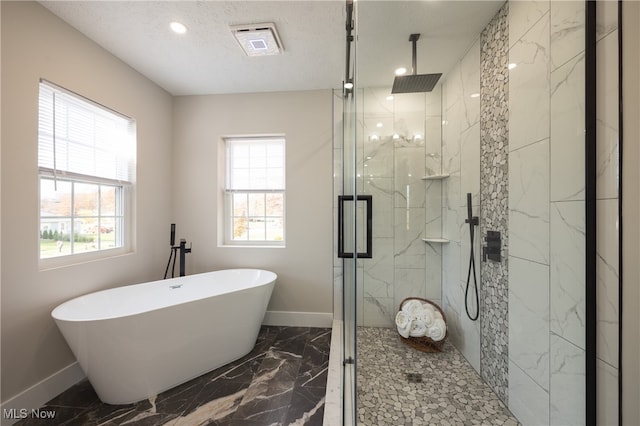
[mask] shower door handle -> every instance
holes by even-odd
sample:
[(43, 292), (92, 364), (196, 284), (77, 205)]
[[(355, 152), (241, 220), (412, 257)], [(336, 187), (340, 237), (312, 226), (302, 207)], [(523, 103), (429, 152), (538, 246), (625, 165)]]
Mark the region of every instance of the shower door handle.
[[(364, 201), (366, 204), (366, 253), (359, 252), (355, 253), (355, 258), (372, 258), (372, 195), (357, 195), (356, 197), (357, 201)], [(354, 202), (354, 196), (344, 195), (338, 197), (338, 258), (354, 258), (354, 252), (345, 252), (344, 243), (344, 202), (349, 201)]]

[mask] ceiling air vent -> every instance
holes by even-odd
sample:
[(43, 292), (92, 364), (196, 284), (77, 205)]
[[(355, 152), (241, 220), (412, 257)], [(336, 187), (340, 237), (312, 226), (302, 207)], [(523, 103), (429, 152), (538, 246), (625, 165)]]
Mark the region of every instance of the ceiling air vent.
[(237, 25), (230, 27), (232, 33), (244, 51), (249, 56), (263, 56), (280, 54), (284, 49), (276, 29), (275, 24), (271, 23), (263, 23), (259, 24)]

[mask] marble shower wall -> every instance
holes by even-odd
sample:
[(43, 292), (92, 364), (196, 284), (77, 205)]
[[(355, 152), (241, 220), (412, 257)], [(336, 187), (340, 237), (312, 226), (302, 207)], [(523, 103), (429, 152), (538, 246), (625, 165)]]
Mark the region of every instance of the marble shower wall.
[[(585, 11), (583, 2), (557, 1), (545, 2), (510, 2), (509, 23), (509, 63), (513, 64), (509, 74), (509, 224), (510, 237), (509, 258), (509, 407), (523, 424), (584, 425), (585, 301), (585, 277), (584, 106), (584, 51)], [(617, 424), (618, 290), (618, 246), (617, 213), (618, 198), (617, 53), (617, 2), (598, 3), (598, 90), (597, 154), (598, 160), (597, 200), (598, 218), (598, 424)]]
[[(450, 176), (442, 182), (443, 207), (442, 211), (443, 235), (450, 242), (442, 247), (442, 259), (443, 304), (452, 341), (499, 397), (506, 402), (508, 382), (508, 316), (507, 281), (508, 213), (507, 209), (508, 191), (508, 127), (507, 15), (509, 4), (505, 4), (456, 66), (449, 72), (443, 86), (443, 172)], [(466, 291), (471, 247), (469, 225), (464, 221), (467, 217), (467, 193), (472, 193), (473, 214), (480, 217), (480, 226), (475, 228), (474, 253), (479, 293), (480, 319), (472, 322), (467, 316), (466, 297), (469, 313), (475, 314), (478, 308), (474, 297), (473, 273), (470, 278), (468, 295)], [(502, 262), (482, 262), (481, 243), (488, 230), (501, 232), (502, 242)]]
[[(442, 246), (442, 295), (452, 341), (524, 424), (582, 424), (584, 420), (584, 190), (584, 3), (568, 1), (519, 1), (507, 3), (485, 30), (480, 39), (448, 74), (443, 84), (443, 172), (451, 175), (442, 182), (442, 230), (450, 243)], [(617, 2), (598, 4), (598, 100), (598, 129), (598, 337), (599, 423), (615, 425), (617, 413), (618, 300), (617, 167)], [(502, 262), (482, 262), (481, 307), (481, 329), (465, 317), (464, 298), (469, 246), (464, 205), (467, 191), (473, 194), (474, 209), (480, 208), (480, 236), (485, 237), (487, 229), (502, 231)], [(479, 110), (473, 105), (474, 93), (481, 93)], [(479, 190), (471, 185), (474, 180), (481, 183)], [(474, 73), (472, 63), (481, 71)]]
[(440, 256), (428, 248), (423, 240), (426, 230), (425, 224), (428, 220), (431, 226), (439, 226), (439, 191), (433, 199), (427, 199), (426, 181), (422, 179), (426, 174), (440, 173), (441, 121), (441, 94), (439, 88), (430, 93), (398, 94), (389, 99), (390, 87), (378, 88), (366, 88), (360, 92), (362, 117), (360, 137), (358, 141), (358, 193), (373, 195), (373, 258), (358, 260), (358, 317), (360, 326), (392, 327), (396, 311), (403, 299), (410, 296), (425, 297), (440, 303)]
[[(550, 338), (550, 194), (550, 59), (551, 23), (549, 2), (511, 2), (509, 17), (509, 62), (512, 68), (509, 72), (509, 218), (510, 230), (508, 303), (509, 307), (509, 407), (523, 424), (549, 424), (550, 402), (549, 395), (551, 358), (556, 359), (556, 353), (550, 353), (550, 342), (558, 343), (554, 336)], [(569, 240), (577, 245), (566, 249), (572, 253), (584, 252), (584, 241)], [(576, 117), (574, 123), (584, 128), (584, 120)], [(584, 264), (577, 264), (577, 270), (584, 270)], [(565, 235), (555, 238), (561, 243)], [(575, 390), (583, 397), (578, 386)]]
[[(470, 241), (469, 227), (465, 222), (467, 215), (467, 193), (471, 193), (474, 215), (479, 215), (480, 201), (480, 44), (479, 38), (470, 48), (466, 54), (446, 75), (443, 85), (443, 111), (442, 172), (450, 176), (442, 181), (442, 236), (450, 242), (442, 245), (442, 298), (451, 340), (478, 372), (480, 372), (480, 323), (471, 321), (467, 316), (465, 306), (465, 288), (469, 269)], [(480, 233), (477, 226), (474, 250), (476, 254), (476, 275), (480, 288)], [(471, 287), (469, 295), (469, 310), (472, 315), (478, 312)]]

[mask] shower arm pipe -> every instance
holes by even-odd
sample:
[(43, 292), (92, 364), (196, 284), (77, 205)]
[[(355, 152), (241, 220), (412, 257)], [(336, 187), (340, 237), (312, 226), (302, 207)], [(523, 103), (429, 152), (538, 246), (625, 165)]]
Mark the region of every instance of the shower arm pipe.
[(411, 34), (409, 39), (412, 43), (412, 73), (413, 75), (417, 75), (417, 41), (420, 37), (420, 36), (419, 32), (418, 34)]

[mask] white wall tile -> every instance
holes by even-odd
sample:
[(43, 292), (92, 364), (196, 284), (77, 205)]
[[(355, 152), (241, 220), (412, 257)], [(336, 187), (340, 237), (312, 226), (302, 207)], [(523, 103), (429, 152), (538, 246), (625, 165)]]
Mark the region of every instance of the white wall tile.
[(549, 60), (549, 20), (548, 15), (544, 15), (509, 51), (509, 63), (517, 65), (509, 71), (509, 150), (513, 151), (530, 143), (549, 138), (549, 89), (550, 85)]
[(395, 318), (396, 308), (395, 309), (393, 298), (364, 298), (362, 309), (364, 319), (359, 323), (371, 327), (382, 327), (389, 328), (393, 326), (393, 322), (392, 319)]
[(399, 208), (414, 207), (424, 208), (425, 204), (425, 183), (422, 179), (425, 173), (425, 150), (423, 145), (419, 147), (410, 147), (398, 148), (394, 150), (394, 206)]
[(480, 117), (480, 40), (478, 39), (472, 46), (462, 59), (460, 63), (460, 74), (462, 90), (460, 96), (462, 103), (462, 108), (463, 112), (462, 117), (461, 130), (463, 131), (479, 123)]
[(585, 352), (581, 349), (552, 333), (550, 341), (551, 356), (550, 397), (550, 424), (560, 426), (585, 425), (585, 420), (585, 365)]
[(368, 178), (363, 180), (364, 184), (363, 193), (372, 196), (373, 220), (372, 224), (373, 228), (372, 232), (374, 238), (387, 237), (393, 237), (394, 226), (393, 215), (393, 179), (389, 178)]
[(509, 153), (509, 254), (522, 258), (545, 264), (549, 264), (549, 140), (544, 140)]
[(394, 219), (395, 223), (394, 234), (394, 246), (395, 268), (424, 268), (425, 262), (425, 244), (422, 240), (425, 221), (425, 216), (424, 209), (420, 208), (396, 208), (394, 212)]
[(550, 311), (551, 331), (564, 338), (581, 348), (585, 348), (585, 220), (584, 216), (585, 206), (584, 202), (559, 202), (551, 204), (551, 227), (550, 252), (551, 256), (550, 265)]
[(542, 1), (513, 1), (509, 3), (509, 12), (508, 16), (509, 22), (509, 47), (513, 46), (541, 17), (549, 11), (549, 0), (544, 0)]
[(551, 78), (551, 149), (550, 168), (551, 186), (550, 196), (551, 201), (578, 200), (584, 199), (584, 145), (585, 131), (584, 116), (585, 112), (584, 95), (584, 56), (580, 55), (552, 73)]
[(425, 278), (425, 268), (413, 269), (395, 268), (394, 291), (394, 305), (397, 309), (403, 300), (408, 297), (415, 297), (426, 298)]
[(365, 177), (386, 178), (392, 178), (394, 173), (393, 169), (394, 151), (394, 144), (390, 135), (378, 137), (380, 138), (368, 140), (363, 146), (362, 150), (358, 152), (358, 169)]
[(540, 426), (549, 424), (549, 392), (541, 387), (526, 374), (514, 363), (510, 361), (509, 368), (509, 409), (513, 413), (523, 426)]
[(372, 243), (373, 258), (360, 260), (363, 266), (363, 287), (364, 297), (393, 297), (394, 279), (394, 255), (393, 257), (394, 242), (393, 238), (375, 238), (374, 236)]
[[(509, 256), (509, 359), (515, 364), (544, 390), (549, 390), (549, 266)], [(510, 406), (512, 400), (510, 395)]]
[(462, 133), (461, 138), (461, 144), (460, 167), (461, 171), (460, 178), (460, 205), (465, 206), (467, 201), (466, 194), (471, 192), (472, 196), (472, 205), (480, 205), (480, 129), (479, 124), (475, 124)]
[(585, 43), (585, 3), (578, 1), (557, 1), (553, 0), (550, 7), (551, 15), (551, 69), (554, 70), (562, 66), (577, 55), (584, 51)]
[(438, 243), (425, 243), (426, 255), (425, 276), (426, 288), (425, 293), (427, 298), (433, 301), (442, 299), (442, 244)]

